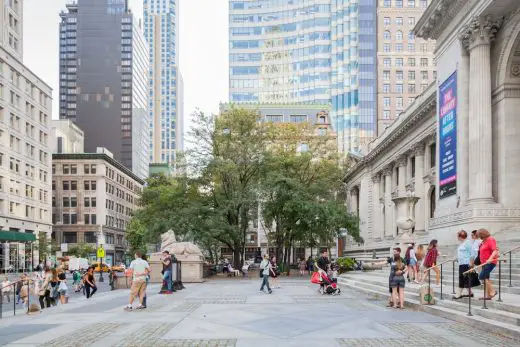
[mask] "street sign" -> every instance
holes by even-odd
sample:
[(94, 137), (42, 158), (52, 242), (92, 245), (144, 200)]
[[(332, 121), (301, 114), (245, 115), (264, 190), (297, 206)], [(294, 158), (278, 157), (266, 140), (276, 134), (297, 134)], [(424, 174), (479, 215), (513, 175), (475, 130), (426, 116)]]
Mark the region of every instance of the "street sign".
[(104, 258), (105, 256), (105, 252), (104, 248), (100, 247), (97, 250), (97, 257), (100, 258)]
[(62, 243), (60, 249), (61, 247), (61, 251), (64, 252), (68, 252), (68, 244), (66, 243)]

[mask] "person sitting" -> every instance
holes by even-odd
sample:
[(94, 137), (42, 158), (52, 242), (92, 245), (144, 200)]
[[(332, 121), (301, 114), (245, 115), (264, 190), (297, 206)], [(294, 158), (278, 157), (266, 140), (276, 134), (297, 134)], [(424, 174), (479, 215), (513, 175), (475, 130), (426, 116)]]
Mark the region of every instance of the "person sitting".
[(240, 273), (240, 271), (233, 268), (231, 264), (228, 264), (228, 276), (234, 275), (232, 276), (238, 276)]

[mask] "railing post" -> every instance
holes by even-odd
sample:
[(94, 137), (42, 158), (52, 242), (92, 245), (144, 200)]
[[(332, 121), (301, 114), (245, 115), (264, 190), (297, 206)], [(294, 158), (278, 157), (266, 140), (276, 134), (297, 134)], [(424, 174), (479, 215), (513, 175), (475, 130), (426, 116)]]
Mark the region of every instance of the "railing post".
[(501, 295), (501, 262), (502, 262), (499, 258), (498, 262), (499, 278), (498, 294), (498, 298), (497, 302), (502, 302)]
[(17, 302), (16, 301), (16, 281), (13, 285), (13, 316), (17, 315), (16, 314), (16, 306)]
[(27, 284), (28, 286), (27, 290), (28, 294), (27, 301), (27, 314), (29, 313), (30, 299), (30, 280), (27, 280)]
[(441, 290), (440, 299), (443, 300), (443, 264), (441, 264), (440, 267), (441, 273), (440, 290)]
[(487, 302), (486, 304), (487, 292), (486, 279), (484, 279), (484, 293), (482, 309), (487, 309)]
[(455, 259), (452, 263), (452, 294), (456, 294), (455, 291)]
[(509, 283), (508, 287), (512, 287), (512, 252), (509, 252)]
[(431, 276), (430, 271), (431, 271), (429, 268), (428, 273), (428, 294), (427, 296), (428, 300), (428, 304), (432, 303), (431, 302)]
[(472, 301), (471, 292), (470, 290), (470, 294), (468, 298), (469, 299), (468, 302), (469, 303), (468, 308), (468, 314), (466, 315), (470, 316), (474, 316), (473, 315), (471, 311), (471, 303)]

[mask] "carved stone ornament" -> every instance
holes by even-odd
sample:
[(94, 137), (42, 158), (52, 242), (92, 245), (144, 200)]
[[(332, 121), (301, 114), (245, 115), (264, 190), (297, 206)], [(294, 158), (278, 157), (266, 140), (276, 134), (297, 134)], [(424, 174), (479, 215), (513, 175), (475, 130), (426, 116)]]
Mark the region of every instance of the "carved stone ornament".
[(381, 175), (379, 173), (374, 175), (373, 175), (371, 179), (372, 179), (373, 183), (380, 183), (381, 179)]
[(502, 24), (502, 20), (494, 20), (490, 14), (486, 16), (478, 16), (473, 18), (462, 30), (459, 34), (459, 38), (463, 46), (468, 50), (470, 50), (475, 47), (482, 44), (488, 44), (488, 45), (494, 41), (497, 33)]
[(515, 63), (511, 65), (511, 75), (515, 77), (520, 77), (520, 63)]
[(401, 157), (397, 158), (396, 162), (396, 166), (398, 167), (402, 167), (406, 166), (407, 162), (407, 160), (406, 156), (399, 156)]
[(425, 152), (425, 145), (423, 142), (419, 142), (413, 146), (413, 152), (415, 156), (424, 156)]
[(393, 166), (391, 165), (386, 166), (383, 170), (383, 174), (386, 176), (392, 176), (393, 172)]

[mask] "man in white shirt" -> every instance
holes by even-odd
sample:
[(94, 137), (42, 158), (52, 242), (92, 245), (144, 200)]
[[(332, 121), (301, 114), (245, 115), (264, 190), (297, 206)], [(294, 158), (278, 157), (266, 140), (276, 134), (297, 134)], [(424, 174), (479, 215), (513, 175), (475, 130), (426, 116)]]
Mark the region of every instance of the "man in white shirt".
[(137, 295), (139, 297), (140, 305), (135, 309), (144, 309), (143, 300), (145, 296), (146, 288), (147, 284), (146, 283), (147, 276), (150, 271), (150, 267), (147, 261), (143, 260), (141, 252), (137, 251), (135, 254), (135, 260), (131, 261), (130, 268), (132, 271), (132, 276), (133, 276), (130, 294), (129, 303), (124, 309), (128, 311), (132, 310), (132, 305)]

